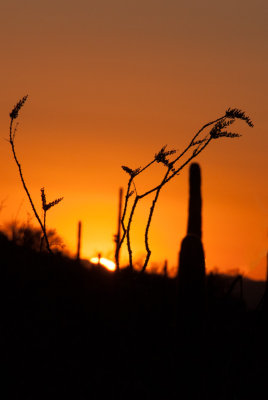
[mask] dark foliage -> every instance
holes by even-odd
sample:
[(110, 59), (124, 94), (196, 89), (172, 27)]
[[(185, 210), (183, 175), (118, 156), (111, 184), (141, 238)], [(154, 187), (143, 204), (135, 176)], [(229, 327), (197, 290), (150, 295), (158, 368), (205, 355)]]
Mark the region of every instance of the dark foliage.
[[(42, 240), (43, 234), (42, 230), (40, 228), (36, 227), (29, 221), (18, 223), (14, 221), (5, 225), (4, 231), (14, 244), (28, 248), (36, 251), (45, 250), (45, 246), (42, 246), (43, 242)], [(55, 229), (48, 229), (47, 232), (51, 248), (56, 252), (61, 252), (65, 251), (65, 247), (61, 238), (57, 233)]]

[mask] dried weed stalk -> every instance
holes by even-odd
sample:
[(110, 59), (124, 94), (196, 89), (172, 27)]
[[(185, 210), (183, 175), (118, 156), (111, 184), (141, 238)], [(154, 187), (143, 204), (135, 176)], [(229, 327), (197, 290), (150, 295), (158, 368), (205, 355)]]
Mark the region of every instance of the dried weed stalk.
[(15, 105), (10, 114), (9, 138), (9, 142), (11, 145), (13, 157), (16, 163), (19, 170), (20, 178), (24, 189), (26, 193), (35, 216), (41, 228), (43, 234), (40, 245), (40, 250), (42, 247), (43, 240), (45, 240), (47, 251), (52, 254), (52, 252), (49, 243), (46, 227), (46, 212), (52, 207), (59, 203), (63, 198), (56, 199), (56, 200), (47, 204), (46, 199), (44, 188), (41, 188), (41, 195), (43, 214), (43, 223), (41, 220), (40, 216), (39, 216), (30, 194), (25, 181), (22, 171), (21, 165), (18, 160), (15, 149), (15, 138), (17, 130), (18, 122), (14, 127), (14, 120), (18, 118), (19, 112), (25, 103), (29, 95), (26, 95)]
[[(212, 121), (207, 123), (194, 135), (189, 144), (183, 151), (172, 160), (169, 157), (178, 152), (175, 150), (167, 150), (165, 145), (155, 156), (153, 160), (143, 167), (132, 169), (126, 166), (121, 167), (129, 176), (121, 221), (123, 232), (121, 240), (118, 247), (118, 251), (126, 239), (129, 259), (129, 268), (133, 270), (133, 254), (130, 235), (132, 223), (135, 211), (139, 201), (154, 192), (154, 197), (150, 209), (148, 219), (146, 224), (144, 240), (146, 251), (146, 256), (141, 271), (144, 272), (148, 264), (151, 255), (151, 251), (149, 245), (149, 231), (154, 211), (161, 189), (172, 179), (178, 175), (183, 168), (206, 148), (212, 140), (218, 139), (223, 137), (234, 138), (241, 136), (240, 134), (227, 131), (227, 129), (238, 119), (245, 121), (249, 127), (253, 127), (253, 124), (249, 117), (241, 110), (234, 108), (229, 108), (224, 115)], [(161, 163), (165, 168), (165, 173), (160, 183), (151, 189), (139, 194), (136, 189), (135, 178), (155, 163)], [(134, 193), (135, 197), (132, 206), (129, 205), (129, 199)], [(211, 127), (207, 134), (201, 138), (201, 134), (209, 127)], [(186, 161), (181, 162), (182, 156), (186, 157)], [(129, 208), (129, 218), (125, 217)]]

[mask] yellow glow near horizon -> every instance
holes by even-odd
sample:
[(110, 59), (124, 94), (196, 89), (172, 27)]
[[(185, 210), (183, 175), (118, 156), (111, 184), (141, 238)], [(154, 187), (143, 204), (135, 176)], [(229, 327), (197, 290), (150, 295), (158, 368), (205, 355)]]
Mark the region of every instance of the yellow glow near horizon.
[(106, 268), (107, 270), (111, 271), (115, 271), (115, 269), (116, 267), (114, 262), (103, 257), (99, 258), (98, 257), (94, 257), (90, 259), (90, 262), (94, 264), (100, 264)]

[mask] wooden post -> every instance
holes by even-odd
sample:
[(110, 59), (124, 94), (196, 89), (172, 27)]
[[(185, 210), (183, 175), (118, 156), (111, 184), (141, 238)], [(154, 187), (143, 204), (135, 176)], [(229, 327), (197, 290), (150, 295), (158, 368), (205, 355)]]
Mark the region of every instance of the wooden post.
[(97, 256), (98, 258), (98, 264), (97, 264), (99, 268), (101, 265), (101, 263), (100, 262), (102, 254), (100, 253), (99, 252)]
[(167, 276), (168, 264), (168, 260), (166, 259), (164, 262), (164, 275), (166, 279)]
[(81, 226), (82, 224), (80, 220), (78, 223), (77, 243), (77, 254), (76, 258), (79, 262), (80, 259), (80, 255), (81, 243)]
[(121, 226), (122, 208), (122, 202), (123, 192), (123, 188), (120, 188), (119, 191), (119, 196), (118, 215), (117, 233), (115, 236), (116, 249), (115, 250), (115, 258), (116, 270), (119, 270), (119, 263), (120, 249), (119, 244), (120, 246), (121, 234)]

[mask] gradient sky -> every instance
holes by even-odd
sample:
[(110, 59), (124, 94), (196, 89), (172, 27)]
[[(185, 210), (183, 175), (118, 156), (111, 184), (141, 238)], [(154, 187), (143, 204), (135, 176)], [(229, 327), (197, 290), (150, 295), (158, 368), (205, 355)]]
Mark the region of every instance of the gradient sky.
[[(265, 278), (268, 229), (267, 155), (268, 151), (267, 117), (268, 69), (268, 5), (266, 0), (193, 1), (157, 0), (78, 0), (74, 1), (62, 0), (0, 0), (1, 69), (0, 126), (1, 131), (0, 162), (1, 194), (0, 201), (4, 201), (0, 222), (1, 227), (14, 218), (24, 220), (31, 211), (21, 185), (8, 142), (9, 113), (19, 98), (28, 93), (29, 98), (20, 115), (16, 144), (17, 153), (34, 200), (40, 209), (40, 188), (44, 185), (49, 201), (64, 195), (64, 201), (48, 212), (48, 226), (56, 228), (70, 250), (75, 251), (78, 219), (83, 222), (82, 257), (93, 257), (99, 252), (112, 259), (114, 250), (113, 235), (116, 231), (118, 188), (127, 184), (127, 176), (121, 168), (122, 164), (135, 168), (149, 161), (163, 145), (182, 150), (199, 127), (223, 114), (228, 107), (241, 108), (249, 114), (255, 125), (254, 130), (240, 123), (234, 130), (244, 135), (238, 139), (224, 139), (213, 142), (196, 160), (202, 168), (203, 194), (203, 239), (208, 271), (216, 267), (221, 271), (237, 270), (254, 278)], [(176, 266), (178, 250), (186, 229), (188, 193), (188, 168), (164, 189), (160, 197), (151, 229), (152, 262), (163, 263), (167, 257), (171, 269)], [(144, 220), (149, 210), (146, 202), (137, 215), (133, 237), (136, 261), (144, 255), (143, 234)], [(153, 171), (147, 179), (148, 186), (157, 176)]]

